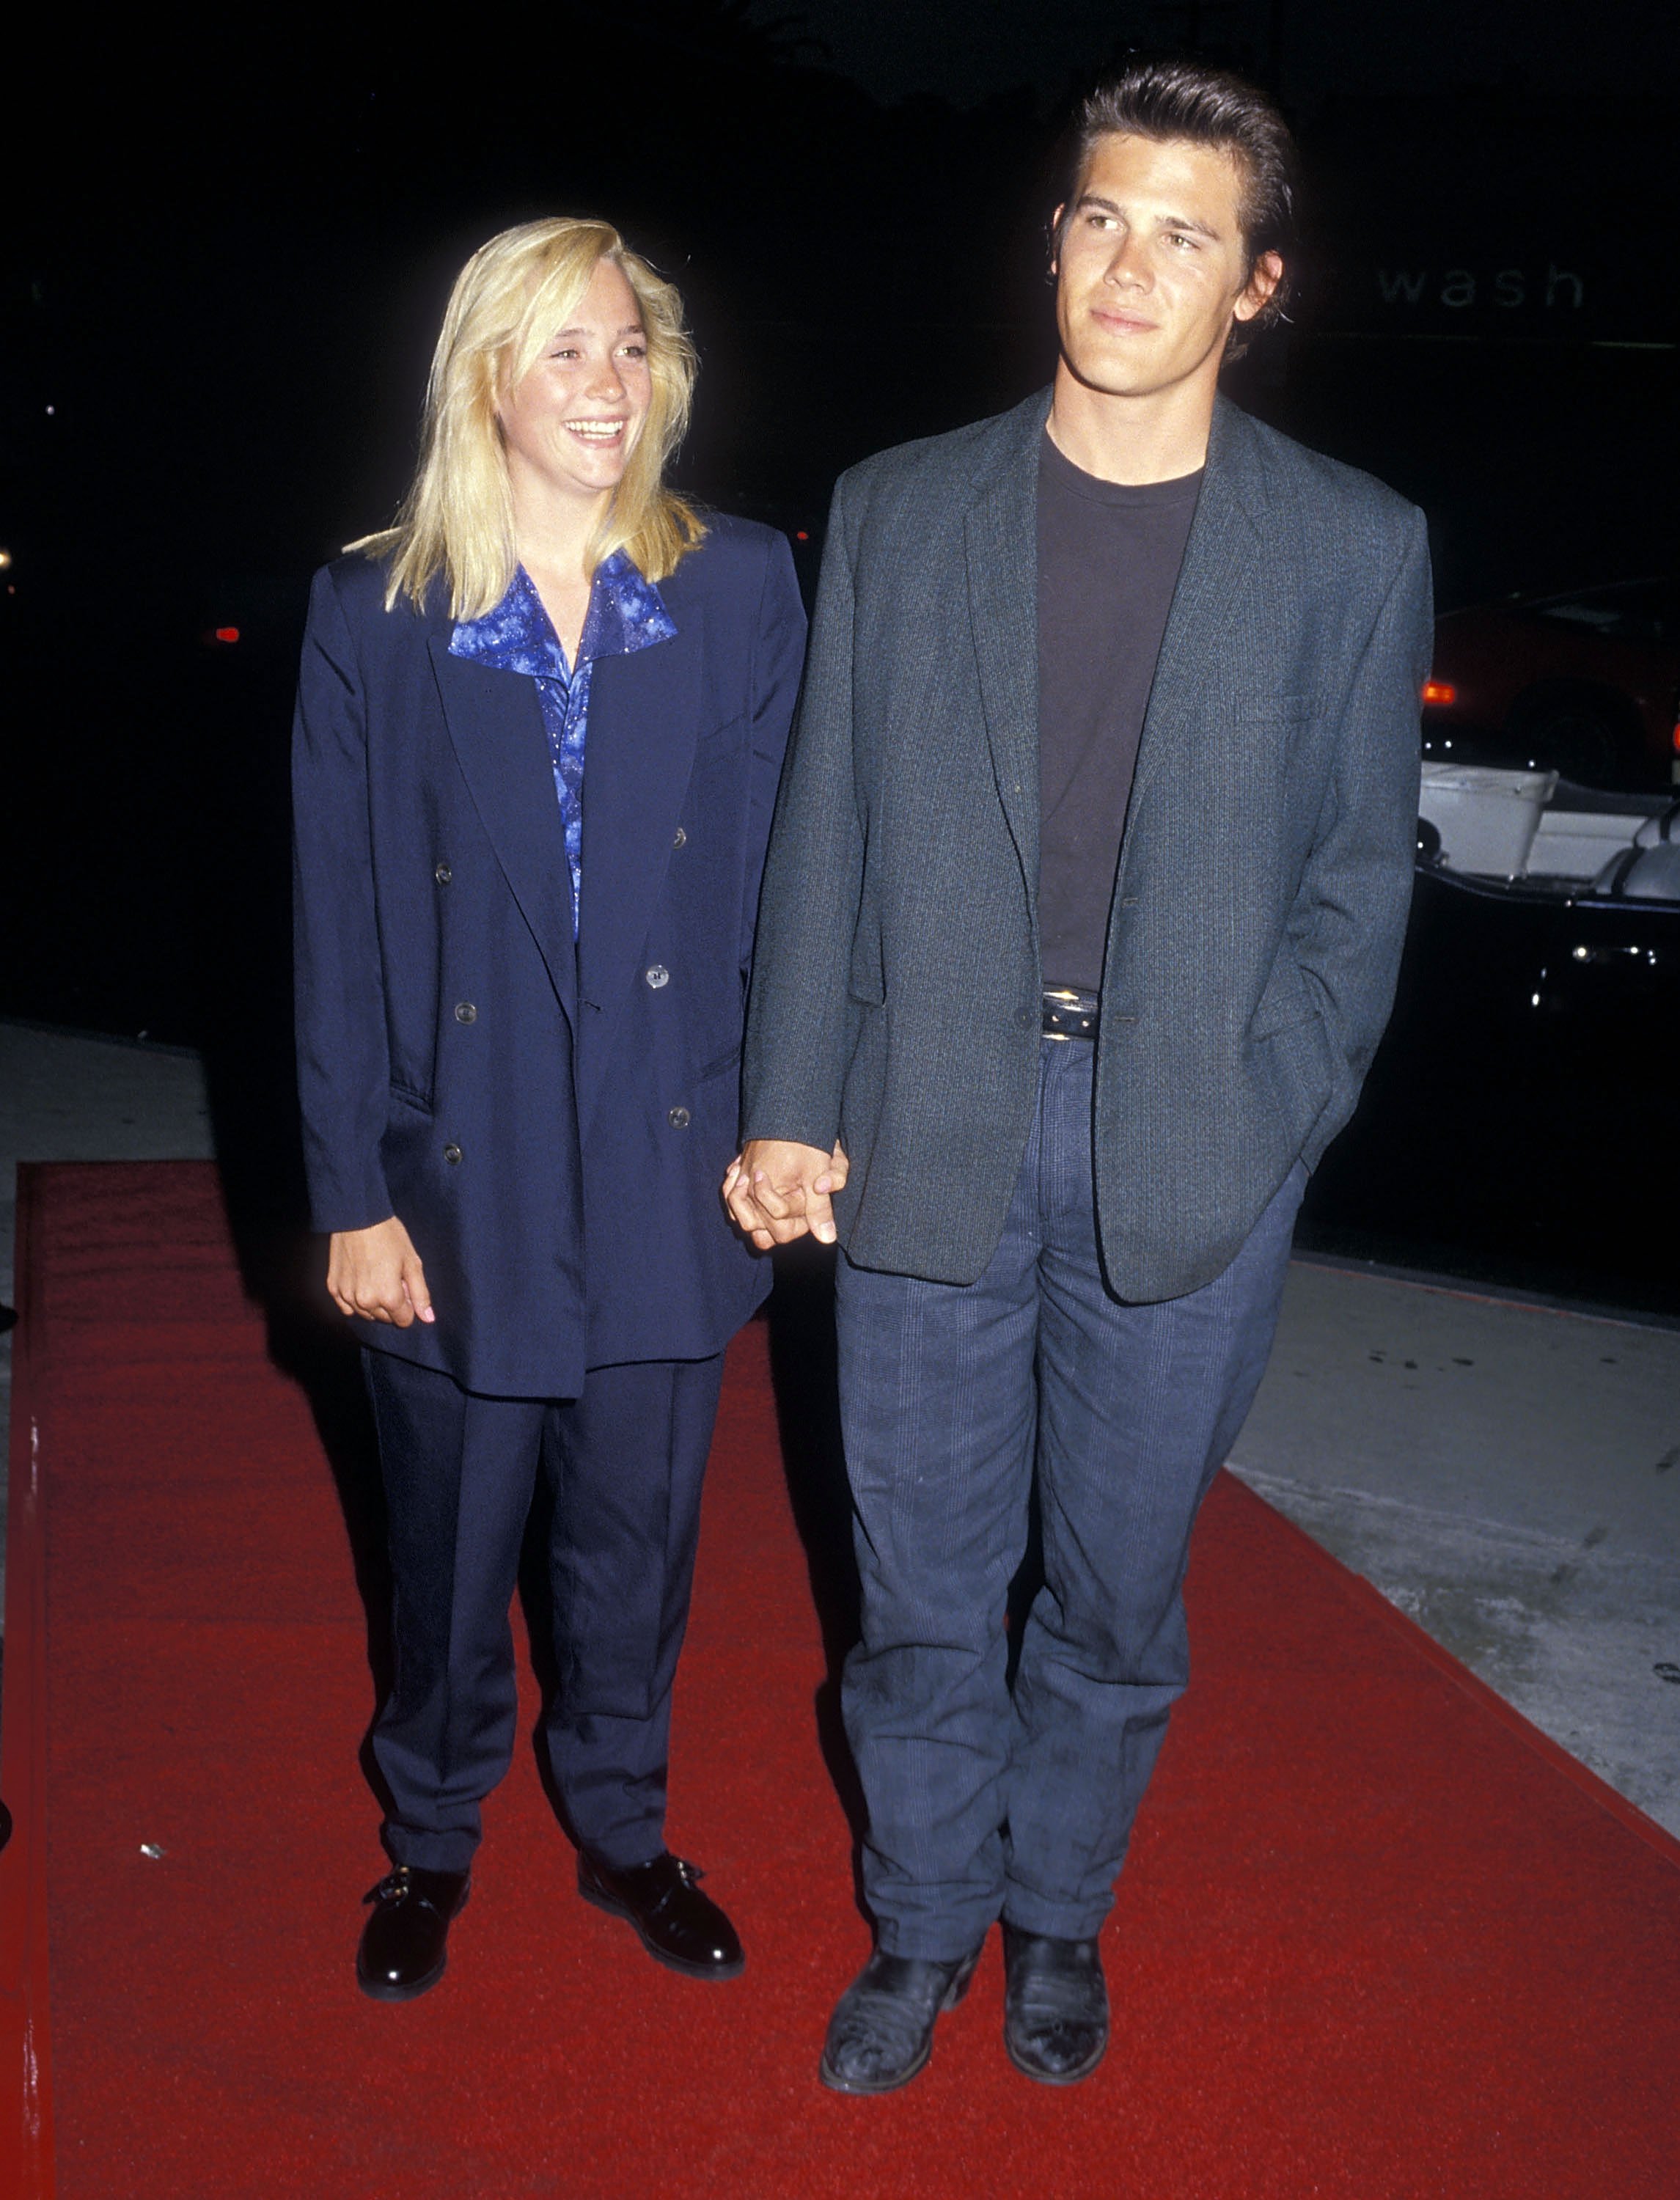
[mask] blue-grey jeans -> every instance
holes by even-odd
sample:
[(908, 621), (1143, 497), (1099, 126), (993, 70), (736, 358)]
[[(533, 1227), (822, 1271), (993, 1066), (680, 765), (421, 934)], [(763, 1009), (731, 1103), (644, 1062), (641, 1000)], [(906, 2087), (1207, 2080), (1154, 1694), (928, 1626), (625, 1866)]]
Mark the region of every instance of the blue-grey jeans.
[[(1173, 1704), (1189, 1677), (1182, 1583), (1197, 1508), (1247, 1414), (1269, 1354), (1305, 1169), (1297, 1164), (1225, 1273), (1189, 1296), (1153, 1305), (1122, 1304), (1104, 1284), (1095, 1231), (1091, 1044), (1045, 1040), (1037, 1115), (999, 1248), (977, 1282), (959, 1287), (839, 1264), (838, 1311), (841, 1404), (863, 1592), (862, 1636), (844, 1671), (844, 1718), (869, 1806), (863, 1883), (887, 1952), (941, 1961), (963, 1956), (999, 1915), (1029, 1933), (1087, 1939), (1100, 1928)], [(1023, 1556), (1036, 1471), (1045, 1574), (1026, 1625), (1013, 1691), (1007, 1680), (1006, 1592)]]

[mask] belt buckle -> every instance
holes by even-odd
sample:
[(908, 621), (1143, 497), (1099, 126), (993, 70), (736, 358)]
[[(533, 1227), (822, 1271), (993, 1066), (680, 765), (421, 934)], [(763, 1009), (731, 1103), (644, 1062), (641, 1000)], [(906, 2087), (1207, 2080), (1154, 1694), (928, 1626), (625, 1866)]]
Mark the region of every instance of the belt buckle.
[(1060, 1015), (1071, 1021), (1087, 1019), (1092, 1012), (1084, 1006), (1085, 996), (1076, 990), (1064, 987), (1044, 987), (1042, 991), (1044, 1037), (1064, 1044), (1074, 1037), (1087, 1035), (1082, 1031), (1048, 1027), (1050, 1019)]

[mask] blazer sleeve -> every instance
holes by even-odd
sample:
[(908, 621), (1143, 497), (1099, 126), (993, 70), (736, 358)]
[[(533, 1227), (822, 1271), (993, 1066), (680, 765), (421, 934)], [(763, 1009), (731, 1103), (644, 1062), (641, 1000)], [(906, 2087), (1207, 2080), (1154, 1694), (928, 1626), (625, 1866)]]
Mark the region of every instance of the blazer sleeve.
[(777, 800), (766, 861), (745, 1044), (743, 1137), (787, 1139), (828, 1150), (838, 1135), (841, 1092), (854, 1033), (846, 977), (861, 895), (863, 840), (854, 788), (852, 697), (854, 594), (841, 482), (832, 503), (801, 702)]
[(293, 739), (295, 997), (298, 1083), (313, 1223), (325, 1232), (378, 1224), (394, 1213), (380, 1156), (389, 1097), (383, 969), (374, 897), (366, 739), (366, 695), (353, 639), (331, 570), (315, 576), (305, 635)]
[(1335, 764), (1291, 919), (1297, 963), (1312, 984), (1330, 1036), (1334, 1082), (1303, 1156), (1311, 1167), (1351, 1115), (1392, 1005), (1413, 885), (1420, 772), (1420, 699), (1432, 649), (1431, 581), (1425, 522), (1422, 512), (1414, 510), (1407, 538), (1357, 664), (1346, 704)]
[(740, 916), (740, 959), (743, 979), (750, 974), (766, 848), (805, 660), (806, 621), (787, 540), (779, 531), (771, 537), (765, 565), (752, 647), (749, 733), (751, 748), (746, 869)]

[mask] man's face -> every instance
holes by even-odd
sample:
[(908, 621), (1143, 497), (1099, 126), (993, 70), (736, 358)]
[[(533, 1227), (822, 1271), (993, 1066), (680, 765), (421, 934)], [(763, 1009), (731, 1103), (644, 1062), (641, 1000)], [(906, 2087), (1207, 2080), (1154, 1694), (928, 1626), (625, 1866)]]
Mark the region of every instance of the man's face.
[(1057, 261), (1058, 328), (1065, 364), (1078, 381), (1099, 392), (1125, 396), (1146, 396), (1203, 375), (1216, 376), (1232, 318), (1249, 320), (1259, 311), (1283, 272), (1276, 255), (1264, 255), (1250, 276), (1239, 218), (1243, 175), (1235, 157), (1221, 150), (1180, 140), (1156, 141), (1132, 135), (1108, 135), (1098, 141), (1072, 208)]

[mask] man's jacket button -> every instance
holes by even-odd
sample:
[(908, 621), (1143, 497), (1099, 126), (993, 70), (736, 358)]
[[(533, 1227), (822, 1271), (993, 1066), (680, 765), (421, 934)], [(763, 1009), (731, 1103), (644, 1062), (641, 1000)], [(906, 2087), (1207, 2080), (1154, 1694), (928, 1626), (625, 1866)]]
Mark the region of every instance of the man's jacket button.
[(443, 1156), (447, 1163), (453, 1165), (459, 1164), (462, 1158), (462, 1150), (458, 1144), (451, 1143), (446, 1145), (443, 1150)]
[(669, 1110), (668, 1121), (672, 1128), (680, 1131), (688, 1127), (691, 1119), (690, 1111), (685, 1107), (678, 1106)]
[(670, 972), (662, 965), (656, 963), (645, 972), (646, 983), (654, 990), (662, 989), (669, 981)]
[(435, 878), (439, 884), (447, 885), (451, 881), (453, 875), (451, 868), (446, 862), (440, 862), (435, 868)]
[(456, 1021), (462, 1025), (469, 1025), (475, 1022), (477, 1012), (475, 1005), (470, 1002), (463, 1002), (456, 1004), (454, 1013)]
[(672, 844), (674, 849), (680, 849), (685, 845), (688, 838), (685, 828), (679, 824), (675, 833)]

